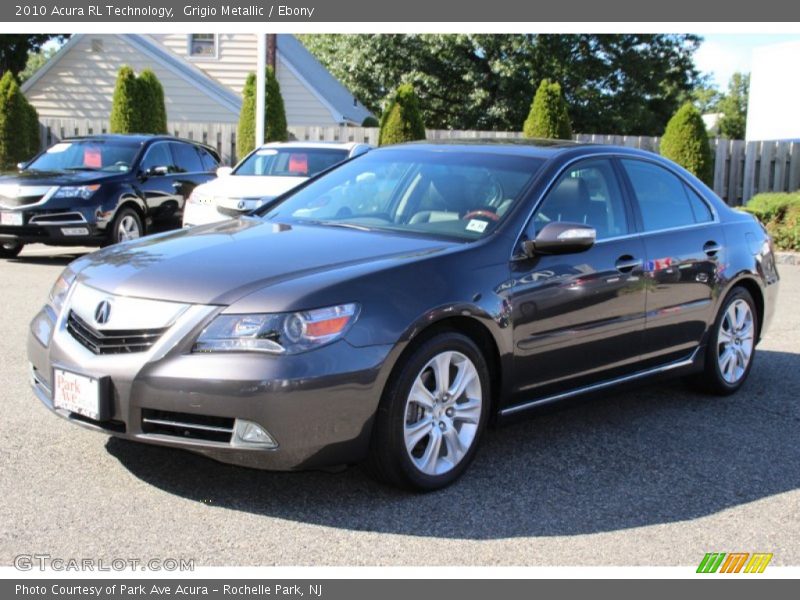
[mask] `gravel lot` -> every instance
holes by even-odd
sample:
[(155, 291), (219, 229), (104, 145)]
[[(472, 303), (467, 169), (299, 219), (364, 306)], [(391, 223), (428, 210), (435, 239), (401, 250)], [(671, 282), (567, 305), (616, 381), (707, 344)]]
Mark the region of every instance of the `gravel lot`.
[(489, 432), (475, 463), (462, 481), (443, 492), (419, 496), (403, 494), (373, 483), (358, 467), (339, 473), (270, 473), (225, 466), (185, 452), (118, 441), (81, 429), (48, 413), (28, 390), (25, 351), (26, 329), (58, 273), (76, 252), (29, 246), (18, 260), (0, 262), (3, 299), (0, 314), (0, 497), (0, 564), (9, 565), (18, 553), (47, 553), (58, 557), (194, 558), (197, 565), (696, 565), (707, 551), (774, 552), (773, 564), (800, 566), (800, 266), (782, 265), (782, 288), (775, 323), (760, 346), (750, 379), (740, 394), (728, 399), (709, 398), (688, 391), (678, 382), (637, 388)]

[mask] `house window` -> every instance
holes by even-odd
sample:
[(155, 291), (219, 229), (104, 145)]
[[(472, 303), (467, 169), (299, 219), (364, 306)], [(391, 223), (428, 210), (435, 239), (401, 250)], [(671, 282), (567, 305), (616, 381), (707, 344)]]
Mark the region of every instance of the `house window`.
[(189, 56), (194, 57), (215, 58), (217, 55), (217, 40), (215, 34), (189, 34)]

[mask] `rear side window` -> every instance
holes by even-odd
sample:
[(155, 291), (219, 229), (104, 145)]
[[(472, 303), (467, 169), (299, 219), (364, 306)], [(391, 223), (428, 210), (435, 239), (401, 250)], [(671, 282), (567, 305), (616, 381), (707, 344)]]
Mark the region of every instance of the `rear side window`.
[(217, 160), (207, 151), (203, 148), (198, 148), (204, 172), (205, 171), (215, 171), (219, 165)]
[(196, 148), (190, 144), (177, 142), (170, 144), (175, 161), (175, 167), (174, 171), (180, 173), (195, 173), (204, 171), (203, 165)]
[(621, 162), (631, 182), (642, 217), (645, 231), (655, 231), (680, 227), (713, 221), (713, 216), (707, 204), (677, 176), (662, 167), (648, 162), (626, 159), (622, 159)]

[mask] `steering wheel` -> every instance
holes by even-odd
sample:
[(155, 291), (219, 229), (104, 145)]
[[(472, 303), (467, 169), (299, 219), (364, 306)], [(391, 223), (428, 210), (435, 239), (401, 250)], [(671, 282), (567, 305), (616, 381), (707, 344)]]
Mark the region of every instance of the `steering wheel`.
[(466, 214), (462, 217), (462, 220), (467, 220), (476, 217), (483, 217), (490, 220), (495, 222), (500, 220), (500, 216), (494, 212), (490, 210), (477, 210), (471, 211)]

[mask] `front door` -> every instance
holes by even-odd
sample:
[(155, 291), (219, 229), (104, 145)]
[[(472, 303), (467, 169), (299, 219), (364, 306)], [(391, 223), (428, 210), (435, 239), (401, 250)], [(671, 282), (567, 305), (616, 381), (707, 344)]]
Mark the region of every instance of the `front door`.
[(506, 293), (511, 306), (515, 349), (514, 368), (517, 402), (522, 402), (611, 378), (640, 359), (645, 318), (644, 243), (634, 232), (632, 213), (626, 202), (613, 161), (603, 158), (583, 161), (567, 168), (545, 197), (528, 227), (527, 235), (532, 239), (546, 223), (553, 221), (581, 223), (593, 226), (597, 233), (597, 241), (593, 247), (581, 253), (543, 256), (512, 262), (511, 284)]

